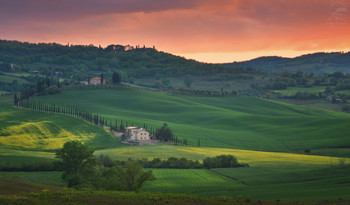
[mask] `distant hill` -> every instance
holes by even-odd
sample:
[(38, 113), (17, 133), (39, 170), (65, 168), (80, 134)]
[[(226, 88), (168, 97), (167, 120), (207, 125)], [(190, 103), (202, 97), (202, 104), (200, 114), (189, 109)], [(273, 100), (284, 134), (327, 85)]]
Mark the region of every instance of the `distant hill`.
[(332, 73), (336, 71), (340, 71), (346, 73), (350, 73), (350, 52), (346, 53), (336, 52), (331, 53), (318, 53), (303, 55), (298, 57), (292, 58), (286, 58), (275, 56), (261, 57), (247, 61), (241, 62), (236, 62), (224, 64), (222, 65), (228, 66), (232, 66), (246, 68), (250, 68), (260, 69), (265, 72), (281, 72), (286, 71), (295, 73), (299, 70), (309, 73), (313, 72), (313, 73), (317, 74), (328, 73)]
[(59, 75), (62, 77), (77, 80), (86, 80), (102, 73), (109, 77), (116, 70), (121, 72), (124, 80), (130, 77), (138, 78), (153, 77), (182, 77), (187, 74), (194, 75), (209, 75), (215, 73), (238, 73), (237, 69), (216, 64), (207, 64), (199, 62), (156, 50), (155, 47), (151, 48), (136, 46), (110, 45), (105, 48), (89, 45), (85, 46), (81, 45), (62, 45), (55, 43), (33, 43), (13, 41), (0, 40), (0, 72), (20, 72), (39, 73), (45, 75)]

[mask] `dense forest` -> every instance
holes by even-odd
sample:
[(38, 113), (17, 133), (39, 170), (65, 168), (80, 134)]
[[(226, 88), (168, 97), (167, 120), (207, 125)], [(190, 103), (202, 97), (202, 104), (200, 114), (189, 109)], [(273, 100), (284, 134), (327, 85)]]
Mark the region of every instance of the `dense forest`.
[(176, 56), (156, 50), (155, 47), (151, 48), (136, 46), (110, 45), (105, 48), (89, 45), (85, 46), (81, 45), (62, 45), (54, 43), (32, 43), (13, 41), (0, 40), (0, 71), (7, 72), (11, 71), (18, 72), (39, 72), (44, 75), (59, 75), (64, 78), (79, 80), (85, 80), (98, 74), (103, 73), (108, 77), (116, 70), (122, 73), (122, 79), (126, 80), (131, 77), (136, 78), (142, 78), (151, 76), (172, 77), (178, 77), (186, 75), (208, 75), (216, 73), (225, 73), (232, 74), (248, 72), (252, 72), (252, 69), (241, 69), (234, 67), (225, 67), (221, 65), (201, 63), (193, 60), (188, 60), (182, 57)]

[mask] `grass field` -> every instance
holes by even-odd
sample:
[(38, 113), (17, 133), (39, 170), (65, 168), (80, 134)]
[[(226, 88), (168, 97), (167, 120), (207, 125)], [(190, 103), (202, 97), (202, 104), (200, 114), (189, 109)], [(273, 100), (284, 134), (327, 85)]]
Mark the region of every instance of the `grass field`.
[(236, 192), (244, 194), (246, 196), (251, 196), (252, 198), (271, 199), (276, 199), (279, 197), (285, 200), (295, 200), (300, 199), (307, 200), (324, 199), (335, 200), (340, 198), (345, 199), (349, 199), (350, 197), (348, 194), (350, 190), (350, 177), (347, 173), (349, 172), (350, 168), (349, 166), (345, 166), (333, 165), (335, 166), (316, 169), (315, 168), (287, 167), (255, 167), (232, 169), (228, 168), (224, 169), (214, 169), (213, 171), (221, 175), (226, 176), (246, 185), (248, 185)]
[(225, 191), (240, 189), (243, 185), (234, 181), (230, 178), (224, 177), (213, 172), (203, 169), (196, 170), (192, 169), (187, 170), (169, 169), (153, 169), (153, 172), (157, 180), (152, 181), (147, 183), (142, 189), (142, 191), (157, 192), (169, 192), (190, 193), (204, 195), (218, 196)]
[(0, 172), (0, 178), (14, 180), (23, 181), (33, 183), (48, 185), (63, 187), (65, 184), (61, 177), (62, 173), (63, 172), (57, 172), (51, 171), (53, 172)]
[[(317, 204), (328, 205), (347, 205), (349, 201), (342, 200), (324, 201), (318, 201), (282, 202), (278, 200), (271, 201), (259, 200), (255, 200), (250, 198), (238, 197), (234, 198), (227, 196), (214, 197), (210, 196), (198, 196), (189, 194), (177, 193), (161, 193), (139, 192), (98, 191), (88, 190), (79, 191), (70, 189), (55, 188), (51, 186), (5, 179), (0, 179), (0, 204), (53, 204), (119, 204), (132, 204), (136, 205), (141, 204), (161, 204), (178, 205), (182, 204), (195, 205), (213, 205), (211, 204), (222, 205), (226, 204), (235, 205), (301, 205), (313, 205)], [(191, 179), (195, 179), (191, 182), (202, 180), (192, 174)], [(209, 176), (206, 174), (202, 174), (199, 176)]]
[[(342, 167), (335, 166), (321, 169), (301, 167), (290, 168), (280, 167), (260, 167), (238, 168), (227, 168), (210, 170), (202, 169), (195, 170), (193, 169), (153, 169), (156, 180), (146, 183), (141, 192), (183, 193), (204, 196), (229, 196), (234, 198), (271, 200), (294, 201), (298, 201), (303, 200), (307, 201), (320, 200), (332, 200), (336, 201), (340, 198), (343, 200), (349, 200), (350, 182), (350, 178), (347, 174), (350, 170), (348, 166)], [(63, 186), (61, 178), (61, 172), (4, 172), (0, 174), (2, 178), (13, 180), (14, 179), (34, 183), (41, 183), (46, 185)]]
[(154, 145), (152, 146), (138, 146), (99, 150), (94, 153), (97, 155), (109, 155), (112, 159), (127, 160), (128, 158), (139, 159), (145, 158), (152, 159), (158, 157), (165, 159), (172, 157), (184, 157), (189, 159), (202, 161), (206, 157), (211, 157), (223, 154), (230, 154), (236, 156), (239, 161), (242, 162), (247, 163), (252, 166), (307, 166), (305, 167), (314, 166), (327, 166), (331, 165), (331, 162), (336, 163), (338, 162), (339, 158), (332, 157), (298, 154), (285, 153), (269, 152), (265, 152), (224, 148), (188, 147), (164, 145)]
[(288, 87), (287, 89), (281, 90), (273, 90), (273, 92), (279, 93), (283, 96), (293, 96), (298, 92), (303, 92), (314, 93), (318, 94), (320, 92), (324, 92), (327, 86), (314, 86), (309, 88), (299, 87)]
[(196, 145), (198, 139), (202, 140), (200, 146), (257, 150), (286, 152), (300, 152), (307, 148), (315, 149), (344, 146), (350, 146), (350, 142), (347, 137), (350, 133), (350, 116), (344, 113), (333, 112), (325, 110), (287, 104), (244, 96), (209, 97), (205, 96), (189, 96), (171, 95), (131, 89), (84, 89), (80, 90), (71, 90), (55, 95), (50, 95), (37, 98), (37, 101), (67, 105), (77, 105), (81, 109), (102, 114), (108, 119), (121, 120), (140, 125), (147, 123), (149, 127), (158, 128), (166, 121), (176, 135), (182, 138), (187, 138), (190, 145)]
[(208, 196), (226, 196), (237, 197), (242, 196), (246, 198), (272, 200), (276, 200), (281, 199), (285, 201), (308, 200), (322, 200), (326, 199), (333, 200), (337, 200), (340, 198), (349, 200), (350, 196), (348, 194), (350, 190), (350, 177), (345, 174), (349, 172), (349, 167), (338, 167), (326, 168), (319, 170), (315, 169), (283, 168), (250, 168), (216, 169), (213, 172), (208, 170), (171, 170), (167, 169), (153, 170), (157, 180), (152, 182), (148, 182), (142, 190), (147, 191), (170, 192), (174, 190), (181, 193), (190, 193)]
[(5, 165), (9, 164), (16, 166), (26, 161), (35, 161), (42, 158), (52, 158), (55, 150), (62, 147), (64, 143), (70, 140), (80, 140), (89, 145), (97, 149), (100, 148), (108, 148), (121, 146), (118, 140), (113, 136), (104, 130), (79, 119), (68, 116), (51, 114), (15, 108), (8, 102), (11, 101), (12, 97), (0, 97), (0, 158), (1, 160), (0, 165)]
[(30, 83), (29, 82), (20, 78), (19, 77), (21, 76), (9, 75), (0, 75), (0, 82), (10, 83), (14, 81), (15, 80), (20, 84), (26, 83)]
[[(204, 158), (225, 154), (233, 154), (241, 162), (247, 163), (252, 167), (246, 168), (203, 170), (153, 169), (157, 180), (147, 183), (141, 191), (150, 192), (170, 192), (191, 193), (203, 196), (227, 196), (274, 200), (279, 199), (288, 201), (326, 199), (337, 200), (338, 198), (349, 199), (348, 194), (350, 190), (349, 166), (341, 168), (337, 165), (339, 159), (335, 157), (300, 154), (307, 148), (311, 148), (312, 152), (335, 156), (335, 150), (344, 157), (350, 157), (348, 152), (340, 153), (339, 146), (350, 146), (348, 138), (350, 131), (349, 124), (350, 116), (346, 114), (248, 97), (238, 96), (220, 97), (171, 95), (132, 89), (83, 89), (66, 91), (60, 94), (37, 97), (37, 101), (67, 105), (76, 105), (81, 109), (102, 114), (109, 119), (129, 121), (142, 126), (145, 122), (149, 127), (158, 128), (166, 121), (177, 136), (188, 139), (190, 146), (186, 147), (161, 144), (146, 146), (129, 146), (120, 144), (118, 140), (103, 130), (86, 122), (69, 116), (45, 113), (15, 108), (10, 105), (11, 97), (0, 97), (0, 160), (3, 165), (9, 164), (17, 166), (24, 162), (36, 161), (44, 158), (53, 160), (55, 149), (59, 148), (66, 140), (79, 139), (96, 149), (95, 155), (109, 155), (113, 159), (124, 160), (128, 159), (182, 157), (200, 161)], [(26, 181), (62, 186), (59, 172), (27, 173), (12, 173), (2, 172), (0, 176), (9, 179), (17, 178)], [(201, 139), (201, 147), (197, 147), (197, 139)], [(350, 161), (346, 158), (346, 165)]]

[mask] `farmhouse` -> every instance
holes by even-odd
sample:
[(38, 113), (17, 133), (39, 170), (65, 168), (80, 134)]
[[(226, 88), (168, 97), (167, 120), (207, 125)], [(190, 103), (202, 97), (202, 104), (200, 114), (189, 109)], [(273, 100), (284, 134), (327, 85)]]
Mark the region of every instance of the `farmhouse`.
[(80, 84), (84, 85), (88, 85), (90, 83), (87, 81), (80, 81)]
[(144, 128), (132, 127), (128, 127), (124, 130), (126, 130), (126, 134), (129, 138), (130, 140), (135, 141), (143, 141), (150, 140), (150, 133), (146, 130)]
[[(91, 78), (90, 80), (90, 84), (95, 85), (100, 85), (101, 83), (101, 77), (94, 77), (96, 78)], [(103, 84), (105, 84), (105, 78), (103, 81)]]

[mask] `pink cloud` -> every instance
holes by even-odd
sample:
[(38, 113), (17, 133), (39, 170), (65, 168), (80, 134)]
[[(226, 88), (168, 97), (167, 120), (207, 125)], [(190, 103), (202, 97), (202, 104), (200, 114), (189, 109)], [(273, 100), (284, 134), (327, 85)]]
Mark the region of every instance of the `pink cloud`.
[(328, 0), (312, 0), (308, 1), (300, 0), (268, 0), (264, 1), (252, 0), (180, 0), (176, 1), (154, 0), (141, 0), (117, 1), (107, 0), (47, 1), (41, 0), (21, 1), (17, 0), (7, 1), (0, 0), (0, 18), (4, 20), (0, 21), (0, 38), (37, 42), (43, 41), (47, 42), (52, 41), (63, 43), (106, 45), (113, 43), (154, 45), (161, 50), (177, 53), (236, 52), (283, 50), (292, 50), (296, 51), (309, 50), (350, 49), (350, 5), (346, 1), (340, 4), (343, 9), (342, 17), (345, 23), (334, 22), (330, 24), (332, 1)]

